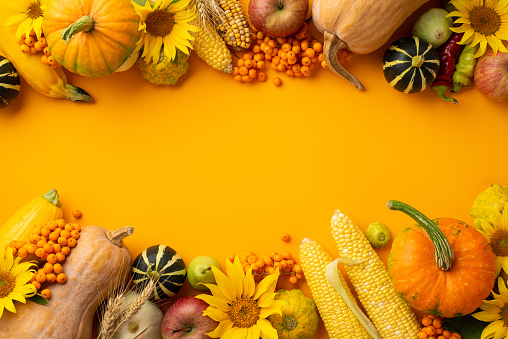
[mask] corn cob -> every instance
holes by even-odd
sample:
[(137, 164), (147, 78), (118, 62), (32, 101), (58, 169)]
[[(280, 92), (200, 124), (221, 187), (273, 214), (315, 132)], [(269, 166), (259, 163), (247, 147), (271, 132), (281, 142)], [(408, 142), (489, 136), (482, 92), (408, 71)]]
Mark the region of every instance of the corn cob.
[(233, 72), (232, 55), (225, 42), (215, 28), (214, 25), (210, 19), (202, 0), (195, 0), (198, 16), (190, 23), (200, 28), (198, 32), (191, 32), (195, 40), (192, 42), (193, 48), (198, 56), (214, 69), (229, 74)]
[(217, 29), (227, 44), (235, 48), (241, 48), (245, 49), (250, 47), (251, 39), (250, 32), (250, 28), (245, 14), (242, 5), (239, 0), (218, 0), (220, 7), (224, 12), (225, 21), (218, 24)]
[[(316, 242), (309, 239), (304, 239), (300, 247), (299, 255), (304, 275), (325, 327), (330, 339), (354, 339), (371, 338), (356, 316), (326, 279), (326, 266), (333, 261), (329, 254)], [(343, 276), (338, 272), (342, 284), (347, 294), (354, 302), (354, 298), (351, 293)]]
[(354, 221), (337, 210), (332, 218), (331, 225), (332, 235), (341, 255), (360, 264), (345, 265), (346, 272), (356, 291), (358, 298), (370, 319), (379, 332), (382, 338), (388, 339), (410, 339), (417, 338), (420, 327), (418, 321), (408, 304), (399, 297), (395, 291), (387, 269), (374, 250), (362, 231), (358, 227)]

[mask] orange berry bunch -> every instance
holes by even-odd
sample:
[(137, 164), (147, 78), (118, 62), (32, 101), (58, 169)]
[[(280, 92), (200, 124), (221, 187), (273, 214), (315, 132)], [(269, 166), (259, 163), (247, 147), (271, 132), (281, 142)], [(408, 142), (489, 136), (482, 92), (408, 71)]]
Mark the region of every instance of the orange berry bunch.
[(461, 339), (460, 334), (443, 329), (442, 325), (444, 318), (435, 315), (427, 314), (421, 319), (422, 329), (418, 334), (418, 338), (439, 339)]
[[(245, 53), (237, 62), (237, 66), (233, 68), (233, 77), (238, 81), (249, 82), (257, 78), (260, 81), (266, 81), (266, 73), (259, 71), (265, 67), (265, 62), (270, 62), (270, 67), (277, 71), (282, 72), (291, 77), (307, 77), (311, 75), (315, 65), (319, 63), (322, 68), (327, 68), (323, 52), (323, 44), (311, 36), (308, 31), (308, 24), (304, 23), (298, 32), (289, 37), (279, 38), (275, 38), (268, 36), (264, 36), (262, 32), (257, 31), (255, 43), (252, 44), (251, 50)], [(339, 51), (338, 56), (338, 60), (341, 64), (347, 60), (351, 59), (352, 55), (348, 50), (344, 49)], [(279, 86), (281, 83), (280, 77), (273, 85)]]
[[(267, 252), (264, 256), (258, 257), (253, 251), (249, 251), (239, 257), (239, 258), (245, 273), (249, 267), (252, 267), (252, 272), (257, 283), (267, 275), (274, 273), (276, 268), (279, 268), (279, 273), (289, 275), (289, 283), (296, 284), (298, 280), (303, 278), (303, 272), (301, 266), (296, 261), (291, 252), (277, 253), (279, 252)], [(232, 255), (227, 258), (232, 262), (234, 261), (235, 255)]]
[(41, 61), (44, 64), (49, 66), (53, 68), (61, 66), (51, 55), (46, 39), (43, 34), (38, 40), (33, 28), (27, 37), (26, 34), (23, 34), (18, 42), (20, 46), (21, 51), (26, 54), (30, 53), (35, 54), (42, 52)]
[[(43, 266), (38, 269), (30, 282), (36, 286), (37, 290), (41, 290), (43, 283), (65, 283), (66, 279), (62, 264), (66, 257), (71, 253), (71, 249), (77, 245), (77, 242), (80, 237), (81, 225), (74, 223), (68, 223), (63, 219), (59, 219), (34, 228), (29, 236), (29, 242), (19, 241), (11, 241), (8, 246), (13, 247), (13, 253), (22, 259), (26, 257), (30, 254), (37, 256), (41, 261), (45, 262)], [(51, 295), (49, 288), (44, 288), (40, 293), (48, 299)]]

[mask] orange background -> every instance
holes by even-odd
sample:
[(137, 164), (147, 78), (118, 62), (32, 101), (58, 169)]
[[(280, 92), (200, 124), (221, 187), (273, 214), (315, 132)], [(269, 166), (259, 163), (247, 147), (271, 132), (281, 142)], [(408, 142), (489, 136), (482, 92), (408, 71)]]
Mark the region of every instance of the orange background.
[[(155, 86), (142, 79), (138, 68), (101, 78), (85, 78), (68, 73), (70, 83), (88, 91), (96, 102), (91, 105), (46, 97), (34, 91), (24, 81), (18, 99), (0, 112), (0, 172), (2, 192), (0, 220), (5, 220), (25, 203), (55, 187), (59, 191), (66, 219), (73, 220), (71, 210), (81, 209), (84, 215), (78, 223), (115, 229), (125, 225), (135, 226), (135, 233), (125, 241), (134, 257), (148, 246), (163, 243), (176, 249), (187, 263), (197, 255), (211, 255), (224, 263), (228, 255), (251, 250), (261, 255), (270, 250), (298, 252), (299, 243), (306, 237), (319, 241), (335, 258), (338, 254), (330, 234), (329, 223), (335, 209), (340, 209), (354, 219), (364, 231), (370, 222), (383, 221), (394, 234), (414, 223), (406, 215), (386, 209), (386, 201), (396, 199), (409, 203), (431, 217), (452, 217), (471, 223), (469, 209), (475, 196), (493, 183), (507, 185), (508, 161), (506, 150), (507, 102), (495, 103), (486, 99), (472, 86), (456, 94), (458, 105), (443, 101), (431, 90), (408, 96), (393, 90), (384, 79), (381, 67), (383, 52), (391, 41), (410, 34), (411, 25), (424, 10), (439, 5), (441, 1), (431, 1), (414, 14), (381, 49), (368, 55), (356, 55), (345, 65), (366, 87), (360, 92), (343, 79), (321, 68), (309, 78), (292, 78), (282, 75), (283, 85), (275, 88), (270, 81), (277, 73), (268, 69), (269, 82), (236, 83), (231, 76), (219, 74), (192, 53), (189, 70), (175, 86)], [(282, 232), (291, 233), (292, 241), (286, 244), (279, 239)], [(178, 296), (196, 293), (186, 284)], [(315, 338), (327, 338), (322, 324)], [(389, 251), (389, 246), (378, 253), (386, 261)], [(308, 293), (305, 282), (296, 285)], [(287, 287), (287, 279), (282, 279), (281, 287)]]

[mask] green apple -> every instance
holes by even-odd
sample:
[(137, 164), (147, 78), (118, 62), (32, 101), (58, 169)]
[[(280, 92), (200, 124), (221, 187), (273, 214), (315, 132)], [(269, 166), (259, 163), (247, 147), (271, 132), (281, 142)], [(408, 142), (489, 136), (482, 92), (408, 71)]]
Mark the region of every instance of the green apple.
[(211, 267), (214, 266), (221, 270), (222, 268), (220, 262), (216, 259), (210, 256), (202, 255), (203, 256), (198, 256), (191, 260), (187, 268), (187, 278), (192, 287), (197, 290), (202, 291), (206, 291), (209, 289), (205, 286), (198, 283), (208, 283), (215, 284), (216, 282), (214, 275), (212, 271)]

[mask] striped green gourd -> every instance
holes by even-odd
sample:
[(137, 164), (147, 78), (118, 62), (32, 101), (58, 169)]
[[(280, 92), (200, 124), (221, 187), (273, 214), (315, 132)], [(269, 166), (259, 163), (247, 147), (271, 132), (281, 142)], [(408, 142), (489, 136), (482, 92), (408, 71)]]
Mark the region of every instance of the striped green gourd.
[(6, 58), (0, 55), (0, 108), (4, 108), (14, 101), (17, 97), (19, 93), (20, 89), (20, 78), (17, 71), (11, 62)]

